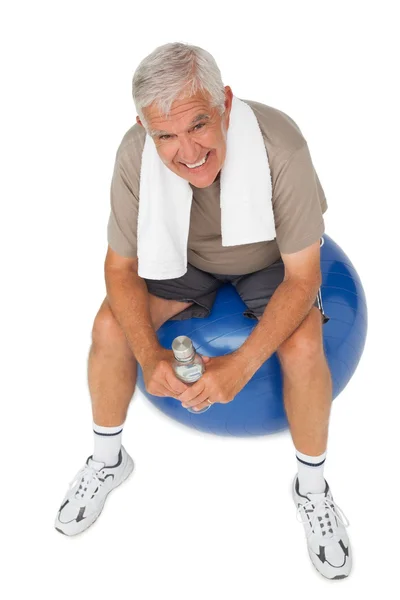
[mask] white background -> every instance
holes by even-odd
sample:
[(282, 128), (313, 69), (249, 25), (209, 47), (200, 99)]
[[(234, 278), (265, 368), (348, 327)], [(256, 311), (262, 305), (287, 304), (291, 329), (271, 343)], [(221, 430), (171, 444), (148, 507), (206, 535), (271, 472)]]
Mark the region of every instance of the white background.
[[(68, 1), (12, 2), (1, 9), (1, 233), (2, 331), (1, 512), (0, 543), (4, 550), (0, 583), (6, 598), (119, 598), (230, 599), (279, 597), (348, 599), (368, 593), (398, 599), (398, 497), (395, 491), (398, 474), (398, 257), (399, 149), (397, 30), (393, 2), (242, 2), (235, 9), (231, 3)], [(289, 433), (264, 438), (224, 439), (192, 431), (164, 417), (137, 392), (131, 404), (123, 442), (135, 463), (134, 475), (108, 499), (102, 516), (87, 532), (73, 539), (58, 535), (52, 522), (69, 482), (92, 450), (91, 412), (86, 376), (86, 363), (93, 319), (105, 294), (103, 275), (111, 175), (117, 146), (137, 117), (131, 95), (131, 80), (138, 63), (157, 46), (172, 41), (189, 42), (206, 48), (216, 59), (225, 82), (238, 97), (257, 100), (284, 111), (296, 121), (308, 142), (313, 160), (328, 200), (325, 228), (355, 264), (366, 290), (370, 322), (366, 348), (357, 372), (333, 408), (325, 473), (337, 502), (351, 521), (349, 531), (354, 553), (354, 569), (349, 580), (330, 582), (318, 575), (309, 561), (302, 525), (297, 522), (289, 489), (297, 465)]]

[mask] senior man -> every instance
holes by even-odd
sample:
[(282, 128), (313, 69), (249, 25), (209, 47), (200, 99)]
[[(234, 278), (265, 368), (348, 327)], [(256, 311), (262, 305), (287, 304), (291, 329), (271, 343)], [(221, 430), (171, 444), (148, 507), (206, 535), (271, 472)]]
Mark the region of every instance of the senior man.
[[(111, 187), (111, 212), (108, 225), (108, 249), (105, 261), (106, 296), (94, 320), (88, 364), (88, 379), (93, 411), (94, 451), (72, 482), (58, 512), (55, 525), (59, 532), (72, 536), (88, 528), (100, 514), (108, 494), (129, 476), (134, 464), (121, 443), (122, 431), (136, 383), (137, 363), (141, 364), (146, 389), (154, 395), (175, 397), (184, 406), (198, 410), (215, 402), (230, 403), (269, 356), (277, 351), (284, 379), (284, 404), (296, 453), (298, 471), (293, 482), (293, 497), (305, 529), (310, 557), (317, 570), (328, 579), (341, 579), (350, 573), (351, 557), (346, 518), (335, 503), (323, 472), (327, 445), (332, 386), (322, 342), (322, 326), (329, 319), (324, 315), (320, 290), (320, 242), (324, 229), (323, 214), (327, 208), (325, 196), (311, 159), (307, 143), (295, 122), (281, 111), (258, 102), (243, 99), (257, 119), (271, 173), (274, 239), (235, 245), (222, 245), (220, 196), (221, 174), (226, 158), (233, 94), (230, 86), (224, 86), (214, 58), (202, 48), (181, 43), (161, 45), (142, 61), (133, 76), (133, 97), (138, 115), (136, 124), (125, 134), (117, 152)], [(139, 275), (138, 224), (142, 158), (146, 139), (153, 143), (159, 159), (172, 172), (190, 185), (192, 197), (187, 244), (187, 271), (179, 277), (150, 279)], [(172, 368), (173, 352), (160, 347), (155, 331), (169, 319), (202, 318), (209, 315), (218, 287), (227, 281), (232, 283), (247, 306), (245, 316), (259, 321), (241, 348), (227, 355), (205, 359), (206, 371), (200, 380), (190, 387), (176, 378)], [(251, 211), (249, 204), (243, 210)]]

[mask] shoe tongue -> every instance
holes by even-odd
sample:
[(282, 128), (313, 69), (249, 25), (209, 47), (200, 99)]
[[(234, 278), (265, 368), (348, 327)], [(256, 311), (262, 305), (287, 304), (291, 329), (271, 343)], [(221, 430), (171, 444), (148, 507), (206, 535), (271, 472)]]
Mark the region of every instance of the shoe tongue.
[(96, 470), (97, 471), (103, 469), (106, 463), (95, 461), (90, 457), (89, 457), (87, 462), (88, 466)]
[(323, 493), (307, 493), (307, 497), (315, 504), (316, 504), (321, 501), (324, 500), (325, 496), (325, 492), (321, 492)]

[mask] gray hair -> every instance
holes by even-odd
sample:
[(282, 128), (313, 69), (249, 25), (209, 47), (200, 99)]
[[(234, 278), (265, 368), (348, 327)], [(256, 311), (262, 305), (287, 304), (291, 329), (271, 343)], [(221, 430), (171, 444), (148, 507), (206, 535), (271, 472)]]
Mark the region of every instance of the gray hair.
[(132, 84), (132, 94), (137, 112), (147, 132), (149, 128), (144, 118), (142, 109), (155, 102), (156, 106), (166, 118), (175, 100), (192, 96), (199, 90), (209, 92), (211, 106), (216, 107), (220, 115), (224, 114), (225, 91), (220, 71), (213, 56), (202, 48), (184, 43), (177, 42), (163, 45), (158, 47), (140, 62), (134, 74)]

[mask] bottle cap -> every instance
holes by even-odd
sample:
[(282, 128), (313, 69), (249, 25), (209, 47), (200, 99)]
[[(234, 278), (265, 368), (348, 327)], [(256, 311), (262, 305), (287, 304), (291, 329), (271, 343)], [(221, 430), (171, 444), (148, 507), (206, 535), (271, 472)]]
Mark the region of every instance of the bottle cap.
[(172, 344), (172, 348), (174, 355), (177, 360), (186, 360), (190, 358), (194, 355), (195, 351), (192, 342), (190, 338), (186, 336), (178, 336), (173, 340)]

